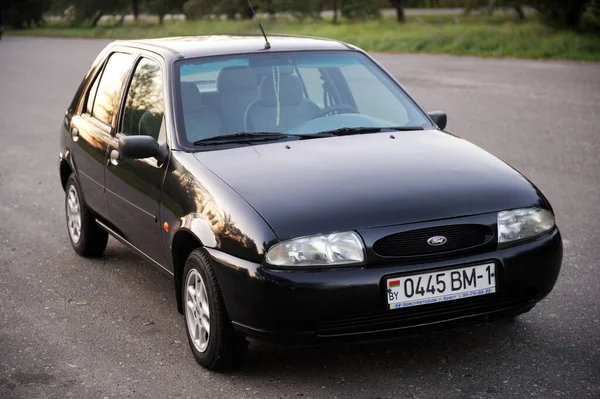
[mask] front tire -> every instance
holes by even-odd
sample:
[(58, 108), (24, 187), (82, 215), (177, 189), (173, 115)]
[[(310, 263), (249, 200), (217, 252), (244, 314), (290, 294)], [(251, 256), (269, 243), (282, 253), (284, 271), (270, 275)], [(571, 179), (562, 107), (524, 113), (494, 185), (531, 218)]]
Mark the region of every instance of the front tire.
[(72, 173), (67, 181), (65, 189), (65, 203), (66, 217), (69, 239), (75, 251), (80, 255), (86, 257), (97, 257), (103, 254), (106, 247), (108, 238), (108, 233), (100, 228), (96, 223), (94, 218), (84, 202), (79, 185), (75, 177)]
[(213, 370), (223, 369), (239, 365), (244, 358), (248, 348), (248, 342), (245, 338), (234, 331), (225, 308), (217, 280), (211, 265), (210, 256), (201, 248), (193, 251), (187, 259), (181, 288), (184, 308), (184, 316), (187, 334), (190, 347), (197, 362), (205, 368)]

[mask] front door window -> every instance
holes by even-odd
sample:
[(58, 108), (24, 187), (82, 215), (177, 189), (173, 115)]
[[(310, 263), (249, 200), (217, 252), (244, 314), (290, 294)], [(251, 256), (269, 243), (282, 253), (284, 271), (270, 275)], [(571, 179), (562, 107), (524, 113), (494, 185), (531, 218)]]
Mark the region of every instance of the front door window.
[[(128, 158), (121, 155), (116, 163), (107, 162), (105, 177), (107, 202), (111, 221), (125, 239), (149, 257), (160, 264), (167, 264), (161, 238), (162, 230), (159, 221), (159, 214), (162, 185), (166, 172), (165, 164), (152, 157), (140, 159)], [(166, 135), (163, 124), (164, 114), (164, 102), (161, 66), (158, 62), (144, 57), (139, 59), (134, 68), (133, 73), (126, 88), (116, 133), (111, 147), (118, 152), (121, 140), (126, 136), (135, 136), (142, 135), (149, 136), (165, 145)]]
[(121, 125), (121, 133), (124, 135), (147, 135), (152, 137), (158, 141), (162, 123), (164, 112), (163, 87), (161, 73), (159, 64), (149, 59), (143, 58), (137, 65), (127, 95)]

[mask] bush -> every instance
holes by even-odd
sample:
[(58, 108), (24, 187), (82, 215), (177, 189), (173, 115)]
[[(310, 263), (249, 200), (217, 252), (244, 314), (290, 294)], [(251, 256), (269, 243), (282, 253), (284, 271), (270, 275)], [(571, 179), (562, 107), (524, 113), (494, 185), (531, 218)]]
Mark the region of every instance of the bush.
[(320, 18), (321, 4), (322, 4), (321, 0), (283, 0), (278, 2), (273, 2), (276, 12), (291, 12), (296, 18), (301, 19), (305, 17), (309, 17), (315, 19)]
[(26, 27), (30, 27), (34, 24), (38, 26), (41, 26), (43, 22), (43, 13), (49, 8), (49, 4), (42, 0), (2, 0), (2, 4), (0, 4), (0, 11), (3, 15), (5, 24), (15, 29), (22, 29)]
[(588, 6), (591, 7), (599, 2), (596, 0), (591, 1), (589, 0), (530, 0), (531, 6), (537, 9), (541, 16), (543, 21), (549, 26), (556, 27), (578, 28), (582, 17)]
[(214, 4), (212, 0), (189, 0), (184, 3), (183, 10), (185, 17), (192, 20), (201, 19), (214, 13)]
[(380, 4), (376, 1), (350, 0), (344, 0), (342, 4), (341, 10), (342, 16), (348, 19), (354, 20), (363, 19), (372, 19), (380, 17)]

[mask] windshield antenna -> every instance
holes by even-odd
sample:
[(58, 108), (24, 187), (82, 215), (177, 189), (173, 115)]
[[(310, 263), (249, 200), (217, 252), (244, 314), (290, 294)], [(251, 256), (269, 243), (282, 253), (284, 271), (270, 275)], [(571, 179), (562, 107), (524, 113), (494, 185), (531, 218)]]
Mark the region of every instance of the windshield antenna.
[(257, 14), (251, 2), (251, 0), (248, 0), (248, 4), (253, 15), (257, 22), (260, 29), (265, 40), (265, 44), (264, 49), (267, 50), (271, 48), (271, 46), (269, 42), (266, 34), (261, 24)]

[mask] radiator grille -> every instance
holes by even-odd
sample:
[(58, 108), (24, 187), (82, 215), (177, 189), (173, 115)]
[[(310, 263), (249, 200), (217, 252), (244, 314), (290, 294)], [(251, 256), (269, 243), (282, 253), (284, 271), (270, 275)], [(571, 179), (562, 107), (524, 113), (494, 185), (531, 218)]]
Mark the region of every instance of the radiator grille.
[[(490, 242), (494, 235), (493, 231), (489, 226), (470, 224), (460, 224), (427, 228), (412, 230), (394, 234), (380, 239), (374, 243), (373, 249), (376, 254), (387, 257), (402, 257), (432, 255), (477, 247)], [(443, 236), (447, 241), (443, 245), (433, 246), (428, 243), (429, 239), (438, 236)]]

